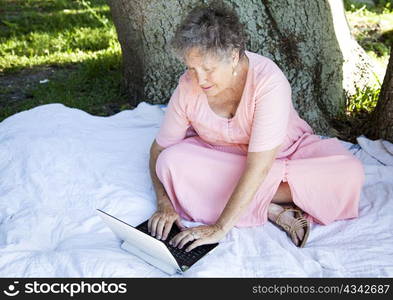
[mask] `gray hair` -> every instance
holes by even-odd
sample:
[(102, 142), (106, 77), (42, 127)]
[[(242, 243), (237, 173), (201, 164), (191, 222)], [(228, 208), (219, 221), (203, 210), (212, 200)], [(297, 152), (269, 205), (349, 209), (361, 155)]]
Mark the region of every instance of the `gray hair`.
[(214, 55), (222, 59), (229, 58), (233, 50), (239, 50), (239, 58), (243, 58), (247, 37), (245, 32), (244, 25), (240, 21), (235, 11), (234, 11), (219, 1), (212, 4), (199, 6), (192, 9), (177, 28), (175, 34), (170, 43), (171, 48), (178, 59), (183, 60), (191, 48), (197, 48), (203, 55), (207, 54)]

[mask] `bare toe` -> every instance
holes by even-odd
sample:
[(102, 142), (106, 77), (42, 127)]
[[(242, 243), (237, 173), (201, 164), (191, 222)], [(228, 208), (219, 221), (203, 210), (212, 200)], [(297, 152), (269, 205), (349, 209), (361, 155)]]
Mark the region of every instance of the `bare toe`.
[(305, 234), (305, 230), (303, 229), (298, 229), (300, 230), (296, 231), (297, 238), (300, 240), (302, 240)]
[(293, 236), (295, 237), (292, 237), (292, 241), (297, 247), (299, 244), (299, 238), (298, 240), (297, 236)]

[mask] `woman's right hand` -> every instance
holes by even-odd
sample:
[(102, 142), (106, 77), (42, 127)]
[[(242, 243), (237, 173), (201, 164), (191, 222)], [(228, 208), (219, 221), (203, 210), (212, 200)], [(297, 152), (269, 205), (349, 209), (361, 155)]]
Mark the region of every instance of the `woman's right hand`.
[(186, 228), (181, 222), (181, 218), (174, 209), (170, 201), (158, 205), (157, 210), (150, 218), (148, 221), (148, 229), (150, 234), (158, 239), (166, 240), (170, 231), (172, 227), (173, 223), (176, 223), (181, 230)]

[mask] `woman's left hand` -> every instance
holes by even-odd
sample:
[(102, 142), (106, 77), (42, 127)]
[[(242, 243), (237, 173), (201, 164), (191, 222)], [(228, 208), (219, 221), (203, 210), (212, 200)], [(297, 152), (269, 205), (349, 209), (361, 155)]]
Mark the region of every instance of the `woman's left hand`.
[(198, 226), (186, 229), (182, 231), (175, 236), (171, 239), (170, 244), (175, 247), (182, 249), (187, 242), (194, 241), (186, 249), (187, 252), (192, 250), (197, 247), (206, 244), (211, 244), (219, 242), (227, 233), (219, 226), (214, 224), (215, 225), (206, 225)]

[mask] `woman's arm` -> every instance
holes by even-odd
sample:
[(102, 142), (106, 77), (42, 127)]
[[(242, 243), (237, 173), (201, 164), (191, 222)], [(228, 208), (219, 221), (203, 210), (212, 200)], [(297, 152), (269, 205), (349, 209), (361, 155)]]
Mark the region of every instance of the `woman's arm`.
[(148, 225), (148, 230), (151, 234), (151, 235), (164, 240), (166, 239), (174, 222), (181, 228), (185, 228), (182, 224), (179, 216), (173, 207), (165, 188), (159, 179), (156, 173), (156, 165), (159, 154), (166, 148), (162, 147), (154, 140), (151, 147), (150, 152), (149, 168), (151, 177), (157, 200), (157, 209), (155, 213), (149, 218)]
[(178, 143), (186, 137), (187, 130), (191, 124), (186, 112), (187, 100), (187, 86), (184, 84), (183, 75), (179, 78), (179, 82), (170, 99), (162, 122), (160, 128), (150, 149), (150, 158), (149, 165), (150, 173), (157, 199), (157, 211), (149, 218), (148, 225), (148, 229), (151, 234), (159, 239), (166, 239), (174, 222), (181, 228), (185, 227), (181, 223), (180, 218), (174, 209), (165, 188), (159, 179), (156, 173), (156, 165), (159, 154), (166, 148)]
[(253, 199), (259, 187), (266, 177), (272, 166), (278, 151), (281, 145), (270, 150), (259, 152), (249, 152), (247, 158), (245, 169), (237, 184), (235, 189), (216, 223), (226, 234), (232, 227), (234, 227), (243, 212)]
[(163, 185), (159, 179), (156, 173), (156, 165), (157, 159), (159, 155), (165, 148), (160, 146), (155, 140), (154, 140), (151, 146), (150, 151), (149, 168), (152, 181), (153, 187), (155, 191), (158, 205), (167, 203), (171, 203), (165, 189)]

